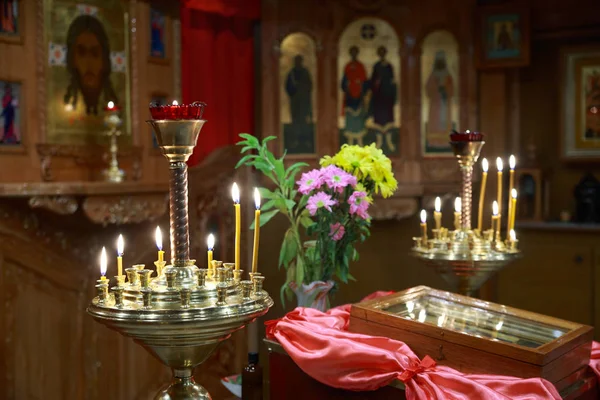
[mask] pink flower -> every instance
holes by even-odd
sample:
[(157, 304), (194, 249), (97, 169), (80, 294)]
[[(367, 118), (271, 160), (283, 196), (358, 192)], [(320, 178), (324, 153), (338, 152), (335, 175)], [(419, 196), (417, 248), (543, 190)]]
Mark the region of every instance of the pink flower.
[(361, 191), (354, 191), (348, 199), (348, 203), (350, 204), (350, 209), (349, 211), (351, 215), (355, 214), (364, 219), (369, 219), (369, 215), (368, 215), (367, 211), (369, 204), (366, 193)]
[(296, 182), (299, 186), (299, 192), (303, 194), (307, 194), (312, 191), (321, 187), (323, 183), (323, 178), (322, 174), (320, 170), (315, 169), (305, 173), (303, 173), (300, 180)]
[(343, 237), (345, 232), (345, 228), (340, 222), (333, 224), (330, 225), (330, 231), (329, 236), (335, 241), (339, 241)]
[(346, 172), (340, 168), (334, 165), (330, 165), (321, 169), (322, 176), (324, 181), (328, 187), (342, 193), (342, 190), (349, 185), (355, 187), (357, 183), (356, 177)]
[(318, 192), (309, 198), (307, 204), (307, 209), (309, 210), (310, 214), (314, 216), (318, 208), (324, 208), (328, 210), (328, 211), (332, 211), (331, 206), (336, 204), (336, 201), (332, 199), (330, 195), (324, 192)]

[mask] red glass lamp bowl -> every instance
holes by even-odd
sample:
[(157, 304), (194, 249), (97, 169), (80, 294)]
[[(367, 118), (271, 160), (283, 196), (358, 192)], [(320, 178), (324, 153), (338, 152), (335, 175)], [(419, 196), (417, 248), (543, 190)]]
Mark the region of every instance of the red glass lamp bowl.
[(206, 103), (200, 102), (195, 102), (190, 104), (174, 105), (162, 105), (155, 103), (150, 103), (149, 108), (153, 120), (198, 120), (202, 119)]

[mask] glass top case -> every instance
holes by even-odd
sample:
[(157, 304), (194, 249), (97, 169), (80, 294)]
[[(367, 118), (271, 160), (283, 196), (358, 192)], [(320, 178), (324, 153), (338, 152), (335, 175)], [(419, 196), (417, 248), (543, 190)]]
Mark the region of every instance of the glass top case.
[(509, 343), (529, 348), (537, 348), (554, 340), (566, 334), (569, 330), (562, 327), (551, 326), (536, 321), (502, 313), (497, 311), (466, 305), (430, 294), (424, 294), (406, 302), (390, 305), (380, 310), (408, 319), (477, 337)]

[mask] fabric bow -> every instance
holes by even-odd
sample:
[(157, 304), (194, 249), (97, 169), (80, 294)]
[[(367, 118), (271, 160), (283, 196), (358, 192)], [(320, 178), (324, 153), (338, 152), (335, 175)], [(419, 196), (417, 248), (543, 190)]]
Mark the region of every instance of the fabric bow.
[(399, 373), (398, 379), (405, 383), (410, 380), (416, 375), (425, 371), (431, 369), (436, 366), (436, 362), (429, 356), (427, 355), (415, 366), (407, 367), (400, 375)]

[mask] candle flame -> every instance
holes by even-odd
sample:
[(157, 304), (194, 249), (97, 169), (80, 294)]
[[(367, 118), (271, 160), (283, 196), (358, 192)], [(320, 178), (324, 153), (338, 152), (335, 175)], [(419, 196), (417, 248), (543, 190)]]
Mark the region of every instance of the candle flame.
[(261, 201), (260, 193), (257, 187), (254, 190), (254, 196), (255, 206), (258, 211), (260, 209)]
[(471, 131), (467, 129), (465, 132), (465, 133), (469, 134), (470, 132)]
[(514, 229), (511, 229), (509, 232), (509, 237), (511, 241), (516, 241), (516, 234)]
[(511, 155), (509, 158), (509, 166), (511, 170), (514, 170), (516, 166), (516, 159), (514, 155)]
[(426, 223), (427, 218), (427, 214), (426, 210), (422, 209), (420, 213), (420, 217), (421, 221), (423, 224)]
[(172, 104), (173, 106), (177, 106), (178, 105), (178, 101), (177, 100), (173, 100)]
[(501, 158), (499, 157), (497, 157), (496, 162), (497, 168), (500, 173), (503, 169), (503, 162)]
[(208, 235), (207, 240), (207, 246), (209, 251), (211, 251), (214, 249), (215, 243), (215, 238), (213, 234), (212, 233)]
[(107, 107), (110, 109), (114, 108), (114, 104), (115, 105), (113, 101), (109, 101)]
[(488, 161), (486, 158), (483, 158), (482, 163), (482, 168), (483, 172), (487, 173), (488, 171), (489, 166)]
[(240, 200), (240, 194), (239, 189), (237, 183), (233, 183), (232, 188), (232, 197), (234, 204), (239, 204)]
[(101, 252), (100, 261), (100, 271), (102, 276), (104, 276), (106, 275), (107, 267), (107, 256), (106, 249), (107, 248), (103, 247)]
[(460, 197), (456, 197), (455, 200), (454, 206), (455, 210), (455, 212), (460, 213), (461, 213), (462, 207), (462, 201)]
[(117, 248), (118, 256), (122, 256), (124, 252), (124, 239), (122, 235), (123, 234), (120, 234), (117, 241)]
[(435, 198), (435, 210), (436, 212), (440, 212), (441, 210), (441, 200), (439, 196)]
[(517, 190), (513, 188), (511, 191), (511, 197), (516, 199), (517, 197)]
[(158, 249), (162, 251), (163, 246), (162, 243), (162, 233), (160, 229), (161, 228), (157, 226), (155, 233), (155, 241)]
[(493, 211), (493, 215), (496, 216), (498, 215), (499, 211), (499, 209), (497, 201), (493, 201), (493, 205), (492, 207)]

